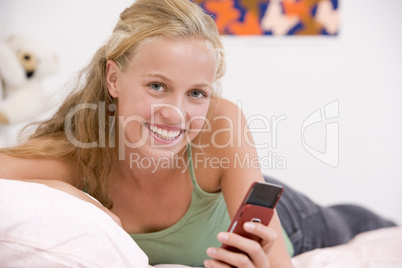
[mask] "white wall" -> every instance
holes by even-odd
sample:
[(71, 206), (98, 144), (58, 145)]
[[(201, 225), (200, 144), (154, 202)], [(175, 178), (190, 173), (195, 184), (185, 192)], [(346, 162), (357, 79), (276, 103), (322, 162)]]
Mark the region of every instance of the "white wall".
[[(269, 147), (259, 150), (259, 156), (267, 161), (270, 152), (275, 154), (276, 167), (271, 161), (271, 168), (264, 168), (264, 173), (280, 179), (305, 193), (321, 204), (352, 202), (364, 205), (385, 216), (402, 223), (402, 196), (400, 192), (402, 188), (402, 105), (402, 88), (399, 77), (402, 73), (402, 43), (401, 18), (402, 0), (350, 0), (341, 2), (341, 29), (338, 38), (310, 37), (223, 38), (227, 51), (227, 74), (223, 81), (223, 96), (241, 105), (247, 118), (251, 119), (253, 129), (265, 127), (263, 121), (256, 118), (266, 118), (271, 125), (273, 117), (287, 118), (277, 124), (276, 134), (255, 132), (254, 137), (257, 144), (269, 143)], [(132, 2), (127, 0), (101, 1), (1, 0), (0, 5), (0, 23), (5, 33), (29, 33), (45, 40), (60, 53), (61, 69), (57, 76), (47, 79), (45, 86), (48, 91), (59, 90), (63, 83), (85, 64), (110, 33), (121, 11)], [(304, 120), (315, 111), (337, 100), (339, 107), (339, 116), (328, 121), (339, 125), (339, 163), (337, 167), (332, 167), (314, 158), (302, 145), (301, 131)], [(305, 128), (305, 143), (312, 148), (321, 151), (325, 149), (325, 121)], [(276, 140), (276, 147), (272, 147), (272, 140)]]

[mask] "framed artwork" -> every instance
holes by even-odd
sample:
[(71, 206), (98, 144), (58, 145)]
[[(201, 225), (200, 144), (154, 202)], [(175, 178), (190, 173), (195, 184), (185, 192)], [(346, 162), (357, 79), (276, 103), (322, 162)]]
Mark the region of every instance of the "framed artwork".
[(339, 11), (338, 0), (194, 0), (202, 7), (213, 17), (217, 25), (219, 32), (224, 35), (276, 35), (280, 36), (287, 35), (327, 35), (334, 36), (338, 35), (339, 25)]

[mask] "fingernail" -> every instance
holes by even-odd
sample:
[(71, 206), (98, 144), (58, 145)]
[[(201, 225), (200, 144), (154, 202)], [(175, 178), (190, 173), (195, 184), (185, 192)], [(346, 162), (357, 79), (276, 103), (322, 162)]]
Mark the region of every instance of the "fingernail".
[(224, 233), (219, 233), (218, 236), (218, 240), (221, 242), (229, 240), (228, 239), (228, 235)]
[(209, 257), (213, 257), (215, 255), (216, 251), (216, 249), (214, 248), (208, 248), (207, 250), (207, 254)]
[(251, 222), (247, 222), (244, 224), (244, 228), (249, 229), (247, 230), (251, 230), (255, 229), (255, 224)]

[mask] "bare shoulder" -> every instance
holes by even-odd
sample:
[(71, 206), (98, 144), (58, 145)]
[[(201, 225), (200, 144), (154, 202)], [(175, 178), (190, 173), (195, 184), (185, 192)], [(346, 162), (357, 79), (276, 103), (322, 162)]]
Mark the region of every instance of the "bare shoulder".
[(194, 168), (198, 182), (202, 189), (212, 192), (221, 190), (221, 180), (229, 168), (233, 169), (234, 157), (241, 147), (243, 130), (245, 121), (242, 111), (237, 105), (223, 98), (211, 98), (210, 110), (204, 128), (197, 139), (192, 143), (193, 151), (193, 162)]
[(208, 154), (216, 155), (224, 151), (227, 146), (233, 146), (233, 135), (237, 135), (238, 131), (235, 130), (239, 127), (239, 122), (241, 122), (243, 117), (242, 112), (237, 105), (225, 99), (217, 97), (211, 98), (210, 108), (202, 130), (195, 143), (201, 145), (197, 147), (202, 148), (201, 152)]
[(205, 145), (206, 151), (213, 155), (222, 156), (227, 154), (239, 147), (244, 137), (242, 136), (245, 132), (243, 130), (246, 125), (246, 121), (243, 113), (239, 107), (231, 101), (221, 98), (213, 98), (211, 101), (211, 106), (206, 123), (205, 129), (201, 136), (201, 142)]
[(216, 97), (212, 99), (211, 100), (211, 111), (210, 116), (213, 121), (214, 117), (225, 116), (233, 117), (242, 116), (242, 112), (240, 108), (234, 103), (226, 99), (220, 97)]
[(204, 132), (200, 139), (204, 148), (199, 150), (199, 157), (193, 162), (202, 168), (196, 171), (200, 176), (204, 176), (205, 185), (212, 185), (217, 189), (221, 190), (224, 196), (230, 214), (233, 216), (241, 200), (238, 198), (243, 196), (251, 183), (255, 181), (263, 179), (259, 163), (259, 159), (253, 139), (245, 117), (240, 108), (236, 104), (224, 99), (215, 98), (211, 103), (211, 109)]
[(23, 158), (11, 156), (4, 154), (0, 154), (0, 178), (6, 179), (23, 180), (57, 180), (66, 182), (73, 185), (78, 186), (77, 180), (71, 163), (63, 160), (31, 157)]

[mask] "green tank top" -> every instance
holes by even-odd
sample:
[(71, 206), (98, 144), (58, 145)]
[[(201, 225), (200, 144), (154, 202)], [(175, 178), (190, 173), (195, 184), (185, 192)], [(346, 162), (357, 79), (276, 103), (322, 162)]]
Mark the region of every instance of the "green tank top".
[[(140, 234), (130, 234), (131, 236), (139, 246), (148, 256), (150, 265), (163, 264), (179, 264), (191, 266), (203, 266), (203, 261), (209, 258), (206, 254), (207, 247), (220, 247), (221, 243), (216, 238), (217, 234), (222, 231), (226, 231), (230, 223), (230, 220), (222, 193), (207, 193), (200, 188), (195, 178), (191, 154), (191, 146), (188, 146), (187, 152), (188, 156), (190, 177), (193, 185), (193, 190), (191, 203), (185, 215), (174, 225), (166, 229), (156, 232)], [(284, 234), (289, 254), (293, 255), (293, 248), (288, 237), (284, 231)]]

